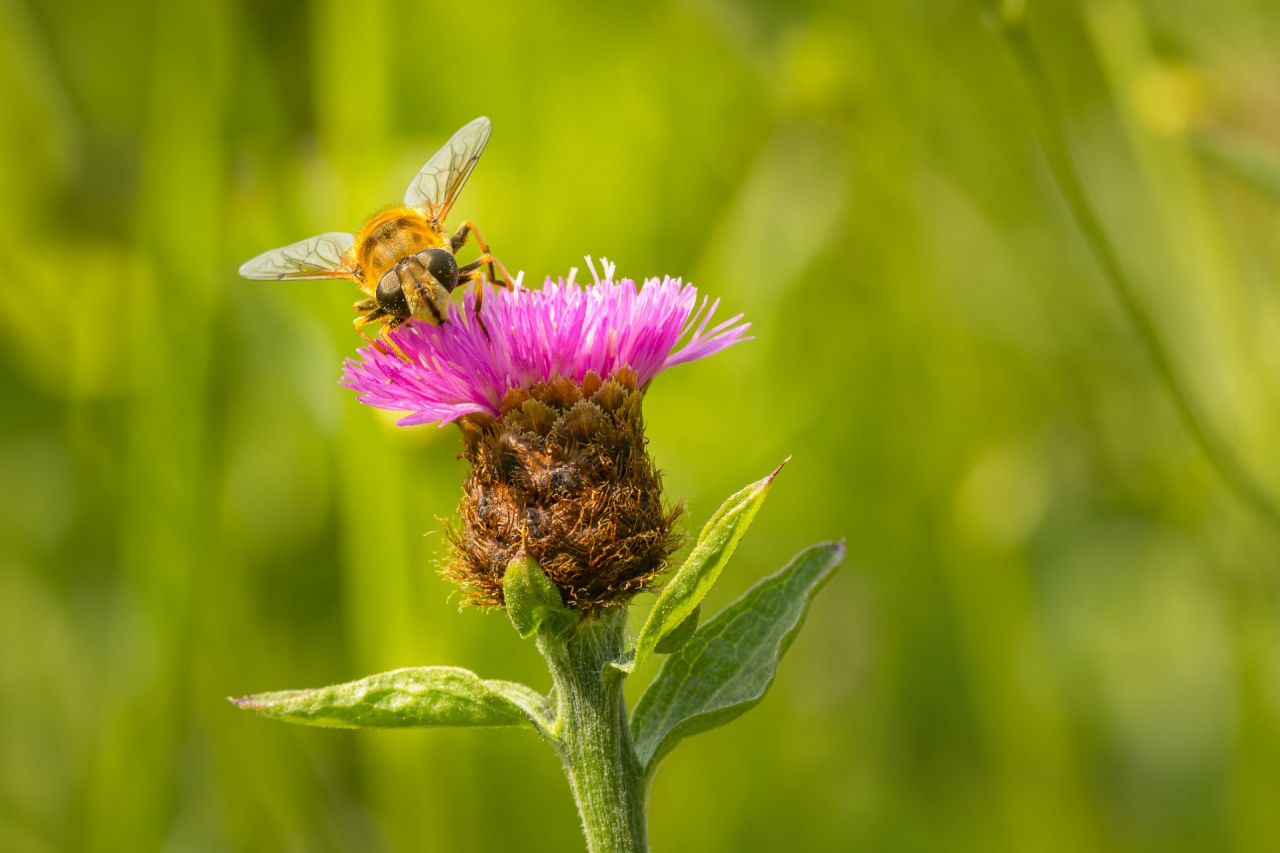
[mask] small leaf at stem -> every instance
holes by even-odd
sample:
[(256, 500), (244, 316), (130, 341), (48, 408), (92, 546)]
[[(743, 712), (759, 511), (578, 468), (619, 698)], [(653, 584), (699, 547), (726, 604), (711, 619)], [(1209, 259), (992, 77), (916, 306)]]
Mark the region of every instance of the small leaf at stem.
[(683, 738), (722, 725), (747, 711), (761, 700), (774, 678), (777, 665), (797, 633), (814, 594), (830, 578), (845, 556), (844, 542), (816, 544), (797, 555), (787, 567), (760, 582), (704, 625), (666, 662), (637, 705), (632, 722), (635, 749), (650, 778), (661, 759)]
[(562, 634), (575, 624), (577, 616), (564, 605), (561, 594), (536, 561), (528, 557), (518, 557), (510, 562), (504, 576), (504, 601), (509, 617), (521, 638), (527, 639), (535, 635), (544, 624), (555, 634)]
[(679, 650), (693, 635), (697, 628), (701, 610), (700, 603), (678, 626), (659, 640), (654, 650), (658, 654), (671, 654)]
[(781, 465), (766, 477), (744, 488), (726, 500), (706, 524), (687, 559), (663, 589), (647, 618), (638, 637), (634, 665), (638, 664), (656, 650), (661, 640), (681, 627), (699, 605), (724, 568), (766, 497), (774, 480), (781, 469)]
[(530, 688), (513, 682), (480, 679), (474, 672), (458, 667), (436, 666), (400, 669), (341, 684), (314, 689), (290, 690), (258, 694), (229, 700), (238, 707), (269, 717), (306, 725), (340, 728), (358, 728), (526, 726), (546, 730), (551, 714), (547, 699)]

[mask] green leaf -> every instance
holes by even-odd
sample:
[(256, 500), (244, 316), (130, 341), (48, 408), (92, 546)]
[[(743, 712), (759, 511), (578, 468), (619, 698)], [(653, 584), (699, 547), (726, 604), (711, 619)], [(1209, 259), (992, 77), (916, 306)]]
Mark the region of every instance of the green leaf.
[(656, 645), (654, 651), (659, 654), (668, 655), (678, 651), (694, 634), (698, 626), (701, 610), (700, 603), (678, 626), (663, 637)]
[(546, 698), (526, 686), (511, 682), (482, 679), (467, 669), (445, 666), (400, 669), (341, 684), (314, 689), (290, 690), (258, 694), (229, 700), (238, 707), (269, 717), (306, 725), (340, 728), (359, 728), (529, 726), (544, 732), (550, 726), (551, 711)]
[(766, 477), (746, 487), (726, 500), (703, 528), (693, 549), (684, 563), (662, 590), (639, 634), (633, 667), (656, 650), (664, 638), (678, 630), (695, 611), (729, 560), (766, 497), (774, 480), (781, 469), (781, 465)]
[(535, 635), (544, 623), (554, 634), (563, 634), (577, 622), (577, 616), (564, 605), (561, 594), (536, 561), (528, 557), (521, 557), (510, 561), (504, 576), (504, 602), (508, 615), (521, 638), (527, 639)]
[(647, 774), (652, 775), (658, 763), (681, 739), (723, 724), (739, 716), (759, 702), (774, 679), (778, 662), (798, 631), (814, 594), (832, 575), (846, 554), (843, 542), (814, 545), (797, 555), (786, 568), (763, 580), (705, 624), (680, 650), (671, 656), (638, 702), (632, 722), (635, 747)]

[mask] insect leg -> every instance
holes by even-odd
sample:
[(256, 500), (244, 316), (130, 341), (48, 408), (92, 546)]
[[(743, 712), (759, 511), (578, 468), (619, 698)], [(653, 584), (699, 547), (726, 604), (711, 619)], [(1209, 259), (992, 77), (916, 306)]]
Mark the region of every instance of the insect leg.
[[(364, 339), (368, 343), (386, 353), (380, 342), (373, 340), (363, 328), (370, 323), (377, 322), (385, 318), (385, 312), (375, 306), (370, 309), (364, 309), (364, 313), (353, 321), (354, 328)], [(356, 310), (362, 310), (363, 301), (355, 305)]]
[[(389, 317), (385, 311), (376, 306), (354, 320), (353, 325), (366, 342), (385, 355), (390, 350), (407, 363), (410, 359), (389, 335), (390, 331), (401, 324), (395, 318)], [(376, 340), (370, 337), (363, 328), (367, 325), (379, 321), (384, 321)]]
[(474, 283), (475, 300), (473, 307), (473, 314), (487, 341), (489, 338), (489, 334), (481, 317), (481, 310), (483, 302), (486, 280), (482, 267), (492, 263), (492, 255), (485, 253), (475, 260), (458, 268), (460, 282), (468, 279)]
[(476, 279), (471, 274), (478, 270), (482, 267), (492, 262), (492, 256), (486, 253), (475, 260), (459, 267), (458, 271), (460, 279), (467, 278)]
[[(390, 332), (397, 328), (402, 324), (398, 321), (393, 319), (383, 325), (379, 334), (379, 345), (384, 345), (388, 347), (403, 361), (407, 363), (411, 360), (404, 352), (390, 335)], [(384, 348), (383, 353), (387, 352)]]
[[(494, 257), (487, 242), (478, 228), (471, 219), (467, 219), (451, 239), (451, 245), (456, 252), (465, 241), (468, 235), (473, 232), (483, 255), (476, 260), (459, 269), (460, 274), (470, 273), (475, 285), (476, 298), (473, 308), (473, 313), (479, 326), (486, 339), (491, 339), (481, 316), (485, 282), (482, 276), (477, 276), (480, 267), (488, 266), (488, 277), (491, 282), (507, 289), (513, 289), (512, 277), (500, 260)], [(495, 264), (501, 276), (495, 270)]]
[[(476, 241), (483, 254), (490, 256), (489, 271), (489, 278), (491, 282), (507, 289), (512, 289), (512, 277), (500, 260), (492, 256), (490, 248), (479, 229), (472, 220), (467, 219), (450, 240), (451, 244), (455, 252), (464, 244), (468, 235), (474, 233)], [(495, 263), (497, 268), (496, 273), (494, 268)]]
[(450, 248), (455, 255), (465, 243), (472, 229), (470, 220), (468, 220), (454, 233), (450, 239)]
[(489, 333), (481, 315), (481, 309), (483, 305), (485, 277), (481, 267), (484, 263), (480, 259), (467, 266), (465, 275), (475, 283), (474, 291), (475, 297), (472, 313), (482, 333), (487, 341), (491, 341)]

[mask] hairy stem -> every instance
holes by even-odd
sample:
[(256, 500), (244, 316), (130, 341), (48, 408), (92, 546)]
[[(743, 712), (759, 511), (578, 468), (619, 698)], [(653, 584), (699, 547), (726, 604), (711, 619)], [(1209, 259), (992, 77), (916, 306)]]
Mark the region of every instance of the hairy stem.
[(1067, 141), (1063, 122), (1043, 62), (1020, 11), (996, 14), (999, 26), (1026, 81), (1037, 106), (1036, 125), (1045, 158), (1075, 220), (1121, 308), (1126, 321), (1142, 346), (1184, 425), (1207, 460), (1229, 488), (1242, 501), (1255, 511), (1275, 532), (1280, 533), (1280, 513), (1272, 497), (1229, 448), (1201, 410), (1178, 371), (1159, 330), (1132, 283), (1126, 277), (1118, 255), (1084, 189)]
[(607, 665), (621, 657), (626, 614), (624, 608), (612, 608), (601, 616), (584, 619), (568, 639), (559, 638), (545, 630), (539, 634), (538, 645), (553, 675), (557, 709), (556, 744), (580, 814), (588, 849), (594, 853), (647, 851), (644, 775), (632, 743), (629, 720), (623, 694), (623, 674)]

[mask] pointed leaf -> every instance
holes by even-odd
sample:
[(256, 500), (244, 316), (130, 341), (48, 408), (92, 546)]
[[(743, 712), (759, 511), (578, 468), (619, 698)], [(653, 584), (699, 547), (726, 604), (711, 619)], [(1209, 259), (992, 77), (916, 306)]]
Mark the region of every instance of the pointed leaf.
[(657, 654), (669, 655), (679, 650), (693, 635), (697, 628), (701, 611), (701, 603), (678, 626), (659, 640), (654, 650)]
[(568, 630), (577, 620), (576, 614), (564, 605), (561, 594), (536, 561), (528, 557), (521, 557), (510, 561), (504, 576), (504, 601), (509, 617), (521, 638), (527, 639), (535, 635), (544, 623), (553, 633), (560, 634)]
[(670, 657), (637, 705), (632, 723), (635, 747), (647, 774), (652, 774), (661, 758), (685, 737), (722, 725), (745, 712), (761, 700), (774, 678), (778, 662), (795, 637), (814, 594), (830, 578), (845, 556), (844, 542), (817, 544), (797, 555), (786, 568), (760, 582), (701, 628), (681, 649)]
[(552, 716), (546, 699), (531, 688), (512, 682), (482, 679), (467, 669), (445, 666), (400, 669), (341, 684), (314, 689), (290, 690), (258, 694), (230, 700), (238, 707), (266, 716), (306, 725), (340, 728), (355, 728), (529, 726), (543, 730)]
[(647, 618), (637, 640), (635, 666), (654, 651), (663, 638), (679, 628), (699, 605), (729, 560), (766, 497), (774, 480), (781, 469), (781, 465), (768, 476), (746, 487), (725, 501), (704, 527), (687, 559), (663, 589)]

